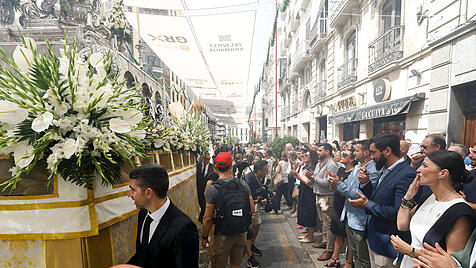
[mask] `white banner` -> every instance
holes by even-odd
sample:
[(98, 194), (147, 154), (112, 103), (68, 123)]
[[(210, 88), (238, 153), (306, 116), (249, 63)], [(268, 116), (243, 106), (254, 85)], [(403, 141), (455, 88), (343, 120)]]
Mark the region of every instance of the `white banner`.
[[(140, 13), (138, 19), (136, 13), (126, 13), (126, 17), (134, 29), (138, 29), (137, 21), (139, 21), (141, 37), (164, 62), (174, 72), (207, 104), (207, 99), (221, 100), (222, 99), (231, 101), (235, 107), (234, 112), (242, 112), (246, 104), (246, 93), (248, 89), (248, 81), (250, 66), (256, 10), (219, 14), (195, 15), (189, 17), (181, 16), (171, 16), (155, 15)], [(206, 1), (186, 1), (187, 8), (191, 9), (196, 8), (217, 7), (221, 1), (213, 0)], [(245, 0), (233, 1), (233, 5), (248, 4), (257, 1)], [(161, 5), (160, 9), (164, 9)]]

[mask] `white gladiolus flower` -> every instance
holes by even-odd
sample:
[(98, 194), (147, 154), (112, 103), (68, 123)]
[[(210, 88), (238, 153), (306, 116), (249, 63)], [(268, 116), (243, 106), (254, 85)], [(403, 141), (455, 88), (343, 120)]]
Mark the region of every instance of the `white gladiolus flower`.
[(22, 168), (26, 167), (33, 161), (34, 157), (33, 153), (34, 147), (30, 145), (20, 144), (15, 147), (15, 149), (13, 153), (15, 164), (17, 167)]
[(111, 118), (109, 122), (109, 126), (112, 131), (119, 133), (127, 133), (131, 131), (131, 128), (128, 123), (124, 120), (117, 118)]
[(139, 110), (133, 109), (129, 109), (123, 112), (122, 117), (129, 125), (137, 125), (142, 120), (143, 116), (143, 115)]
[(45, 113), (39, 116), (33, 120), (31, 128), (36, 132), (41, 132), (45, 130), (50, 126), (53, 119), (53, 114), (52, 114), (49, 112), (45, 112)]
[(28, 115), (28, 110), (22, 108), (17, 104), (9, 101), (1, 100), (0, 101), (0, 121), (5, 123), (12, 124), (17, 124), (27, 119)]
[(21, 72), (26, 73), (27, 73), (32, 66), (34, 62), (34, 60), (33, 53), (31, 49), (20, 46), (17, 46), (14, 51), (13, 54), (13, 58), (16, 65), (17, 65)]

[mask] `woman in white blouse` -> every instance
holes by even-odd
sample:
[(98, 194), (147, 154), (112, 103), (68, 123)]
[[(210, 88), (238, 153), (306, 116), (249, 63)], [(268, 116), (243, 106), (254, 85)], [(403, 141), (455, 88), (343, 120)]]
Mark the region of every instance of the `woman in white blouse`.
[[(402, 201), (397, 218), (397, 227), (399, 231), (411, 231), (411, 246), (396, 235), (392, 235), (391, 241), (395, 249), (404, 255), (400, 268), (412, 267), (415, 263), (413, 259), (421, 255), (424, 241), (433, 246), (438, 242), (449, 254), (464, 248), (474, 227), (474, 211), (456, 191), (454, 187), (471, 181), (474, 176), (465, 169), (463, 160), (458, 153), (442, 150), (430, 153), (425, 159), (422, 165), (417, 171), (417, 176), (409, 188)], [(420, 185), (427, 185), (432, 191), (422, 195), (417, 205), (413, 198), (417, 193)]]

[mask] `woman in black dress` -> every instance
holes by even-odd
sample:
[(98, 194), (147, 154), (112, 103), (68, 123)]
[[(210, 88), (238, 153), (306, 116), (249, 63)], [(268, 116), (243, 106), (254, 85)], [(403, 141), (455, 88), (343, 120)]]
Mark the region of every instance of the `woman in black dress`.
[(295, 177), (300, 180), (299, 190), (298, 205), (298, 224), (303, 226), (308, 227), (308, 231), (306, 235), (301, 237), (299, 241), (305, 243), (310, 243), (314, 242), (314, 236), (315, 228), (317, 224), (317, 218), (316, 199), (315, 195), (313, 191), (313, 181), (309, 178), (314, 174), (314, 170), (318, 162), (318, 155), (316, 151), (305, 149), (302, 155), (303, 157), (304, 167), (302, 168), (300, 173), (294, 172)]
[[(345, 197), (341, 195), (336, 191), (334, 197), (334, 201), (333, 212), (331, 216), (331, 231), (336, 237), (334, 245), (334, 250), (331, 259), (323, 266), (330, 267), (340, 267), (339, 254), (344, 245), (346, 237), (345, 225), (343, 221), (340, 220), (342, 212), (345, 202)], [(336, 176), (342, 181), (346, 180), (349, 175), (354, 169), (354, 158), (353, 153), (349, 150), (344, 150), (340, 155), (340, 161), (345, 167), (338, 168), (337, 174), (328, 174), (331, 176)], [(352, 264), (353, 260), (352, 252), (348, 251), (346, 265)]]

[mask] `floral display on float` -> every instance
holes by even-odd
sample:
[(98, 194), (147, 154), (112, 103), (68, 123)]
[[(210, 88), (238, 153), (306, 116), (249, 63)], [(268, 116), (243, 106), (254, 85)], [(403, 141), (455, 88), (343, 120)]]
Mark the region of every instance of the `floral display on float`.
[(46, 39), (47, 49), (40, 55), (34, 40), (22, 36), (22, 44), (18, 45), (10, 58), (0, 47), (0, 58), (8, 68), (0, 68), (0, 153), (9, 156), (11, 163), (11, 178), (0, 185), (7, 189), (14, 189), (23, 174), (28, 174), (34, 167), (45, 167), (49, 174), (48, 184), (53, 176), (59, 174), (65, 180), (90, 188), (93, 182), (92, 177), (102, 178), (102, 183), (114, 185), (120, 177), (120, 167), (126, 162), (132, 163), (134, 156), (140, 157), (144, 156), (146, 144), (151, 142), (145, 139), (150, 120), (143, 116), (142, 104), (134, 88), (129, 89), (111, 72), (112, 56), (99, 53), (90, 53), (85, 61), (78, 56), (78, 48), (74, 39), (70, 48), (67, 35), (59, 58), (55, 54)]
[(193, 114), (188, 114), (180, 118), (175, 118), (171, 126), (167, 127), (162, 125), (157, 125), (152, 131), (153, 148), (165, 151), (179, 151), (177, 150), (193, 151), (201, 154), (208, 151), (211, 144), (209, 131), (199, 117)]
[(123, 43), (126, 42), (130, 43), (132, 40), (132, 36), (129, 29), (125, 15), (124, 5), (122, 0), (118, 0), (120, 1), (115, 1), (112, 7), (111, 13), (108, 19), (109, 23), (109, 29), (111, 33), (112, 38), (116, 37), (118, 42), (119, 47), (122, 47)]

